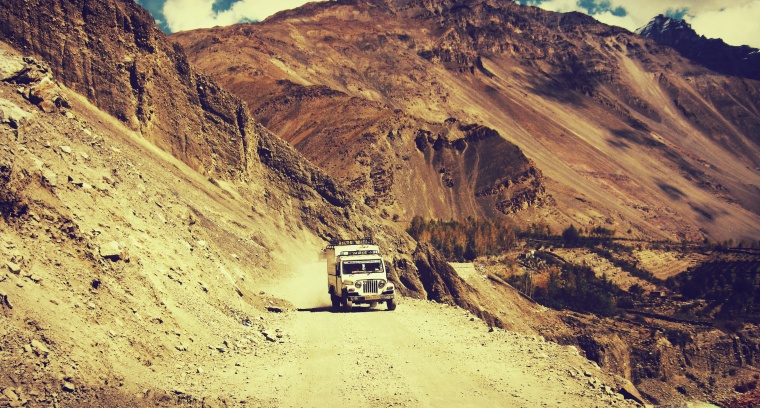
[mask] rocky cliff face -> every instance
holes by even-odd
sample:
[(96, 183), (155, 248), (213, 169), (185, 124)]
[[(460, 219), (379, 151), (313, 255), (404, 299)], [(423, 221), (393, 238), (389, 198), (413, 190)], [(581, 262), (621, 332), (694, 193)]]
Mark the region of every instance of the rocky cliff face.
[(171, 43), (155, 25), (149, 13), (132, 2), (108, 1), (3, 1), (0, 16), (2, 39), (47, 61), (56, 77), (68, 86), (86, 96), (97, 106), (113, 115), (160, 147), (170, 152), (201, 172), (240, 176), (248, 170), (246, 160), (257, 142), (255, 129), (251, 129), (247, 111), (239, 101), (191, 68), (183, 51)]
[[(557, 14), (515, 4), (474, 0), (465, 2), (349, 1), (318, 3), (278, 14), (262, 23), (180, 33), (172, 36), (186, 48), (190, 59), (250, 105), (250, 112), (330, 174), (350, 184), (358, 197), (390, 217), (409, 220), (412, 215), (445, 218), (510, 216), (519, 222), (530, 217), (564, 229), (570, 222), (675, 239), (719, 239), (728, 233), (756, 237), (760, 218), (754, 186), (760, 181), (756, 168), (760, 165), (758, 81), (723, 76), (686, 62), (670, 49), (577, 13)], [(493, 130), (499, 137), (469, 143), (464, 125)]]
[(712, 70), (726, 75), (743, 77), (760, 81), (760, 50), (747, 46), (731, 46), (719, 39), (709, 39), (693, 30), (689, 24), (684, 21), (672, 19), (659, 14), (646, 25), (636, 30), (637, 34), (651, 39), (661, 45), (672, 47), (685, 57)]

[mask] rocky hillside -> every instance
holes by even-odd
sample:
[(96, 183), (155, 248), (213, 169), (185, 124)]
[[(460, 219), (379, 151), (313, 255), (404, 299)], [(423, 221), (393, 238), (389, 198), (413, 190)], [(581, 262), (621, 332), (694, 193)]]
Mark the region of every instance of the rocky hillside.
[[(724, 76), (689, 63), (672, 50), (621, 29), (607, 26), (578, 13), (557, 14), (508, 2), (496, 4), (479, 0), (418, 2), (384, 0), (317, 3), (275, 15), (264, 22), (174, 34), (173, 38), (184, 46), (191, 60), (225, 87), (248, 102), (250, 112), (330, 174), (351, 185), (359, 197), (389, 216), (408, 221), (414, 215), (455, 218), (509, 215), (519, 223), (545, 222), (556, 229), (576, 225), (611, 228), (626, 236), (697, 240), (760, 237), (756, 187), (760, 181), (758, 81)], [(477, 128), (501, 141), (497, 147), (491, 139), (468, 142), (467, 129)]]
[(731, 46), (719, 39), (708, 39), (700, 35), (685, 21), (672, 19), (659, 14), (646, 25), (636, 30), (637, 34), (652, 39), (659, 44), (672, 47), (685, 57), (712, 70), (726, 75), (743, 77), (760, 81), (760, 50), (747, 46)]

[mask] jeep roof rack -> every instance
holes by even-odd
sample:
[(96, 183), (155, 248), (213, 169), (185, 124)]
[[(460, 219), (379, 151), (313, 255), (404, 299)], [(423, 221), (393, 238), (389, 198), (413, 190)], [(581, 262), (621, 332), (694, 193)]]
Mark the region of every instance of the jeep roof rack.
[(330, 243), (327, 247), (328, 249), (333, 248), (336, 246), (353, 245), (375, 245), (373, 238), (369, 237), (365, 237), (365, 238), (349, 240), (334, 240), (330, 241)]

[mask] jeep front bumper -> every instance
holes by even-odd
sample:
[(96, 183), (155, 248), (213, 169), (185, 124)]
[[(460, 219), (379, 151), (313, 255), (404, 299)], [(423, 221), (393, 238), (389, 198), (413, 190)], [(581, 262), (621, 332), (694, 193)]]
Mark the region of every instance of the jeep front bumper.
[(353, 303), (365, 303), (377, 301), (381, 301), (390, 300), (394, 298), (394, 292), (384, 292), (383, 294), (361, 295), (349, 293), (347, 298)]

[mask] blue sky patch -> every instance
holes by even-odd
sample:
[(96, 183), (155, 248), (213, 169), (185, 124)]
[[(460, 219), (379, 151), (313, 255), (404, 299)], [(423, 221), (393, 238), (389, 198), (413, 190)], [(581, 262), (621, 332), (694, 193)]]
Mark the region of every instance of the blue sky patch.
[(236, 3), (240, 1), (241, 0), (217, 0), (213, 3), (212, 8), (213, 13), (218, 13), (223, 12), (228, 10)]
[[(584, 10), (586, 14), (588, 14), (592, 16), (606, 12), (609, 12), (613, 15), (619, 17), (624, 17), (628, 15), (627, 11), (622, 7), (612, 8), (611, 4), (609, 0), (578, 0), (576, 4), (579, 8)], [(517, 0), (517, 3), (522, 5), (539, 6), (549, 0)]]

